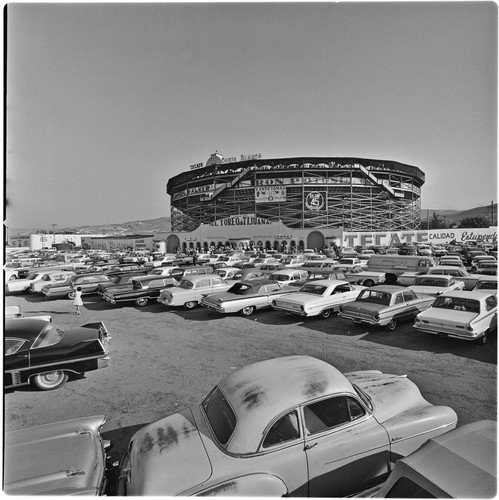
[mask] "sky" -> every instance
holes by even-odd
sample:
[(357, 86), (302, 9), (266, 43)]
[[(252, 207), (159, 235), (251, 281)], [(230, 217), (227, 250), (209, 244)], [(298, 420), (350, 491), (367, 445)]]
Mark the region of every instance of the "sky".
[(206, 162), (215, 150), (227, 157), (255, 154), (268, 158), (345, 156), (391, 160), (419, 167), (427, 175), (421, 198), (421, 208), (464, 210), (497, 202), (497, 3), (473, 2), (299, 3), (7, 3), (6, 84), (6, 160), (4, 217), (8, 227), (48, 229), (128, 222), (170, 216), (170, 201), (166, 191), (167, 180), (197, 163)]

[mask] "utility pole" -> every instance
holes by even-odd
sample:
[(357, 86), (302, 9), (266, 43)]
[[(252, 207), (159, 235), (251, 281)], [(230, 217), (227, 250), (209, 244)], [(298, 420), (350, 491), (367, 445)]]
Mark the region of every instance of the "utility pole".
[(51, 224), (53, 229), (53, 244), (55, 247), (55, 227), (58, 225), (56, 224)]

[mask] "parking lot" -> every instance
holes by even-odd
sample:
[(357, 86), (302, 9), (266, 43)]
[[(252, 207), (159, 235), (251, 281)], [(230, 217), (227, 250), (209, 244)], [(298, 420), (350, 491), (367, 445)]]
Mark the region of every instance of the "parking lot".
[(4, 402), (4, 423), (6, 431), (55, 421), (103, 413), (107, 418), (102, 435), (113, 443), (111, 453), (114, 461), (120, 457), (132, 434), (143, 425), (184, 407), (198, 403), (221, 378), (238, 368), (253, 362), (286, 355), (305, 354), (324, 359), (344, 372), (368, 369), (377, 369), (387, 373), (406, 374), (418, 385), (424, 397), (434, 405), (449, 405), (458, 413), (459, 425), (483, 419), (497, 419), (497, 338), (495, 332), (484, 346), (457, 340), (439, 338), (416, 331), (410, 322), (400, 325), (396, 331), (356, 325), (335, 315), (327, 319), (304, 319), (270, 310), (258, 312), (246, 319), (238, 315), (222, 316), (201, 307), (192, 310), (170, 309), (156, 303), (144, 307), (112, 306), (95, 296), (85, 297), (81, 316), (76, 315), (71, 300), (64, 299), (47, 301), (43, 296), (6, 296), (6, 305), (19, 305), (26, 316), (33, 314), (51, 314), (53, 323), (62, 326), (77, 326), (88, 322), (103, 321), (112, 335), (110, 367), (90, 372), (83, 379), (71, 380), (62, 388), (48, 392), (41, 392), (29, 387), (5, 393)]

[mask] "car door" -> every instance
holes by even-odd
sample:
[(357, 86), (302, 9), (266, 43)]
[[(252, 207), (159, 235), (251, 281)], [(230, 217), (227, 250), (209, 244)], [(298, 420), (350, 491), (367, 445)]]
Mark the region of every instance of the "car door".
[(308, 496), (315, 497), (323, 496), (342, 497), (367, 489), (381, 482), (388, 476), (390, 469), (390, 448), (389, 439), (386, 431), (353, 395), (336, 395), (302, 407), (305, 437), (305, 446), (309, 475), (309, 487)]

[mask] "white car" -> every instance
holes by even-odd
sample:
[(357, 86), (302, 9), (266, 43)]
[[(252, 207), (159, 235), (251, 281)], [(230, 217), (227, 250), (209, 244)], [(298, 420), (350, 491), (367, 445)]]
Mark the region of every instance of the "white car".
[(464, 282), (455, 280), (453, 276), (443, 275), (421, 275), (416, 278), (413, 285), (408, 288), (412, 289), (417, 295), (428, 295), (437, 296), (443, 293), (456, 290), (464, 290)]
[(305, 284), (296, 292), (291, 293), (285, 296), (276, 298), (272, 301), (272, 306), (275, 310), (282, 311), (306, 317), (320, 316), (323, 318), (328, 318), (332, 312), (337, 311), (341, 305), (354, 301), (357, 297), (360, 291), (367, 287), (357, 285), (353, 285), (346, 281), (334, 280), (317, 280)]
[(42, 294), (42, 290), (43, 286), (52, 284), (65, 282), (71, 276), (75, 275), (75, 271), (52, 271), (44, 274), (40, 280), (36, 280), (31, 283), (29, 287), (29, 293), (35, 293)]
[(308, 271), (296, 269), (289, 268), (287, 269), (279, 270), (272, 273), (269, 277), (269, 279), (278, 283), (282, 285), (289, 285), (298, 282), (305, 282), (307, 279), (309, 274)]
[(182, 279), (177, 287), (172, 287), (161, 291), (157, 301), (165, 305), (173, 307), (184, 307), (188, 309), (193, 309), (200, 303), (203, 296), (214, 293), (228, 290), (233, 284), (228, 283), (219, 276), (215, 274), (207, 274), (205, 275), (195, 275), (191, 277)]
[(226, 267), (224, 268), (215, 269), (214, 274), (215, 274), (219, 275), (222, 279), (226, 280), (231, 279), (235, 279), (234, 276), (242, 270), (236, 267)]
[(440, 295), (430, 307), (417, 315), (413, 326), (417, 329), (442, 337), (448, 337), (471, 341), (475, 341), (480, 344), (485, 344), (489, 333), (497, 327), (497, 296), (494, 291), (453, 291)]
[(28, 275), (25, 279), (21, 279), (11, 280), (5, 283), (5, 293), (28, 293), (30, 290), (30, 284), (38, 280), (41, 280), (45, 273), (46, 272), (36, 272)]

